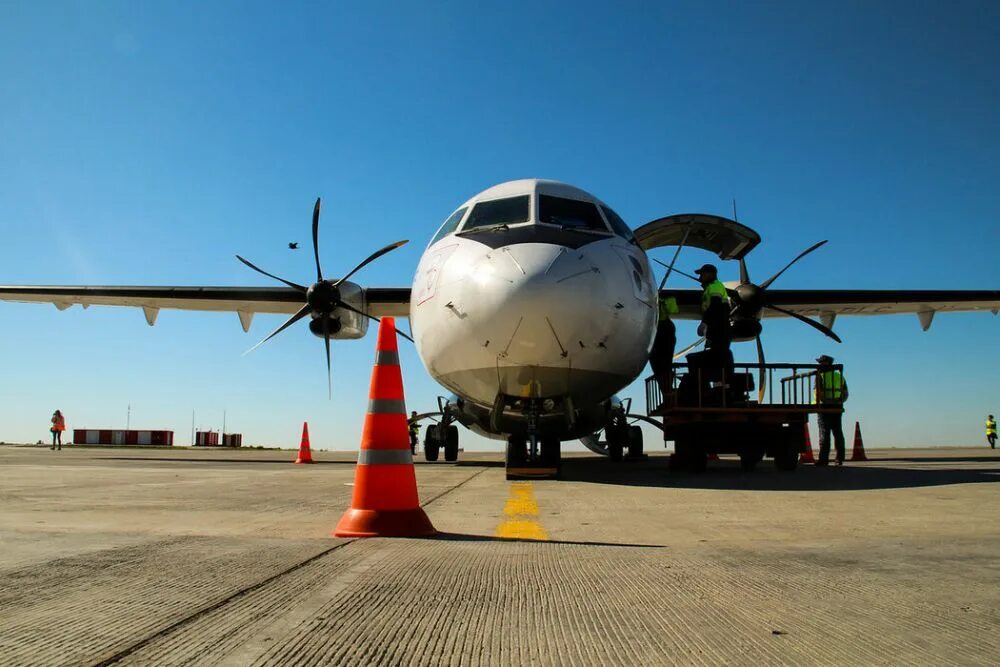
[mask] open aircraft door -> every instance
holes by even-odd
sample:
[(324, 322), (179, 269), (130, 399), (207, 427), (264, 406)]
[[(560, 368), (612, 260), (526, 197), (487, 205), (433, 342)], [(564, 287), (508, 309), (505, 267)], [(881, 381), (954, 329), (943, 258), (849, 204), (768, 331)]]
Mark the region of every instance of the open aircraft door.
[(737, 260), (746, 256), (761, 240), (759, 234), (744, 225), (724, 217), (706, 214), (678, 214), (661, 218), (648, 223), (635, 230), (635, 237), (640, 247), (647, 252), (654, 248), (683, 245), (702, 249), (714, 253), (722, 260)]

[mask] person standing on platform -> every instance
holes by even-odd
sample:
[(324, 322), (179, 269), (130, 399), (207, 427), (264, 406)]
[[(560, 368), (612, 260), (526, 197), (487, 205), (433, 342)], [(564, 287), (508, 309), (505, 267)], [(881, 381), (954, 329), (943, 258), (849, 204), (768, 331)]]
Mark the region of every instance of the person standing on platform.
[(995, 449), (997, 438), (997, 429), (996, 422), (993, 415), (988, 415), (988, 416), (985, 422), (986, 434), (987, 439), (992, 449)]
[(706, 349), (712, 352), (712, 356), (716, 357), (721, 365), (725, 365), (730, 351), (732, 335), (731, 331), (729, 298), (727, 289), (722, 282), (718, 280), (717, 268), (711, 264), (706, 264), (695, 271), (703, 288), (702, 301), (702, 322), (699, 328), (699, 334), (706, 337)]
[(53, 414), (51, 420), (51, 426), (50, 431), (52, 435), (52, 444), (50, 448), (52, 450), (56, 450), (57, 446), (61, 452), (61, 435), (65, 428), (65, 419), (60, 410), (57, 409)]
[(817, 414), (820, 452), (816, 465), (825, 466), (829, 464), (830, 444), (830, 437), (833, 436), (836, 450), (836, 465), (843, 465), (845, 458), (845, 439), (842, 428), (843, 404), (848, 399), (848, 390), (846, 381), (840, 371), (833, 369), (833, 358), (827, 355), (822, 355), (816, 359), (820, 367), (816, 375), (815, 400), (816, 404), (840, 408), (834, 412), (821, 412)]
[(662, 401), (672, 390), (672, 380), (673, 358), (676, 345), (676, 326), (672, 320), (672, 316), (678, 313), (679, 309), (675, 297), (662, 297), (658, 298), (658, 324), (653, 344), (650, 353), (649, 362), (659, 387)]

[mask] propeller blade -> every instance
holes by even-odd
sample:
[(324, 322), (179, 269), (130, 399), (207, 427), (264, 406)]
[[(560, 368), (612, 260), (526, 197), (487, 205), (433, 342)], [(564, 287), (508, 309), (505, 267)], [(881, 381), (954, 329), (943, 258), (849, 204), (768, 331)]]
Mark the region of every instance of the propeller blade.
[(328, 391), (329, 399), (332, 400), (332, 374), (331, 355), (330, 344), (329, 321), (328, 317), (322, 317), (323, 329), (328, 375)]
[(310, 313), (310, 306), (306, 303), (298, 312), (293, 315), (284, 323), (278, 328), (251, 348), (244, 352), (244, 356), (253, 351), (272, 338), (292, 325), (306, 316)]
[[(366, 317), (380, 324), (380, 318), (375, 317), (356, 308), (345, 302), (339, 302), (338, 307), (351, 311), (364, 317)], [(397, 334), (415, 343), (413, 338), (397, 328), (396, 330)]]
[(839, 336), (827, 327), (809, 318), (794, 312), (768, 304), (765, 307), (787, 315), (799, 320), (816, 329), (825, 335), (839, 343), (843, 343)]
[(763, 403), (766, 391), (765, 355), (762, 343), (759, 334), (756, 338), (756, 343), (759, 368), (758, 391), (758, 404)]
[(406, 244), (409, 240), (402, 240), (386, 246), (372, 254), (359, 264), (347, 274), (345, 276), (334, 283), (334, 287), (337, 287), (365, 266), (371, 262), (385, 254)]
[(760, 285), (760, 289), (766, 289), (776, 279), (789, 268), (799, 260), (828, 242), (826, 239), (815, 244), (802, 252), (783, 268), (766, 281)]
[(317, 272), (317, 281), (319, 282), (323, 281), (318, 246), (318, 232), (321, 203), (321, 199), (317, 198), (314, 207), (312, 219), (312, 236), (315, 260)]
[(263, 270), (241, 256), (236, 255), (237, 259), (252, 269), (260, 273), (276, 280), (303, 293), (307, 292), (307, 288), (279, 277)]
[(740, 282), (742, 284), (749, 284), (750, 281), (746, 264), (744, 258), (739, 258)]
[(692, 350), (699, 346), (705, 342), (705, 337), (701, 337), (693, 343), (674, 355), (672, 359), (676, 360), (682, 357)]

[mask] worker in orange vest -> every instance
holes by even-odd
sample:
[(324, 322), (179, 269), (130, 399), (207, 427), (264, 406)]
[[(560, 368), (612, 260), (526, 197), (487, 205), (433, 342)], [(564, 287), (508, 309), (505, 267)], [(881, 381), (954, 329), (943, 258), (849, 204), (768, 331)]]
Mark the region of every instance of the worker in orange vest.
[(52, 436), (52, 444), (50, 449), (54, 450), (58, 447), (61, 452), (61, 435), (65, 428), (65, 419), (60, 410), (57, 409), (53, 414), (51, 420), (52, 425), (50, 429)]

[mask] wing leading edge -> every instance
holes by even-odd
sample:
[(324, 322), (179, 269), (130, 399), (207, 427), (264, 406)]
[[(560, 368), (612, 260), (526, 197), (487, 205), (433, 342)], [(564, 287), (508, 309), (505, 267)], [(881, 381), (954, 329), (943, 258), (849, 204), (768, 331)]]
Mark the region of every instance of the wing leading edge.
[[(155, 323), (157, 313), (161, 309), (226, 312), (238, 312), (244, 330), (248, 329), (252, 316), (257, 313), (280, 314), (293, 314), (302, 307), (303, 295), (292, 288), (272, 287), (169, 286), (161, 287), (137, 286), (0, 286), (0, 301), (39, 303), (50, 303), (62, 310), (78, 304), (85, 308), (94, 305), (143, 308), (149, 325)], [(375, 317), (389, 316), (408, 317), (410, 288), (369, 288), (363, 290), (363, 303), (353, 305)]]
[[(950, 290), (784, 290), (771, 288), (767, 291), (768, 301), (777, 306), (807, 317), (817, 317), (826, 322), (832, 322), (837, 315), (860, 315), (917, 314), (924, 329), (928, 329), (935, 312), (965, 312), (988, 311), (996, 315), (1000, 310), (1000, 290), (961, 291)], [(676, 297), (680, 310), (679, 319), (700, 319), (700, 290), (662, 290), (660, 295)], [(764, 308), (764, 317), (787, 317), (784, 313)]]

